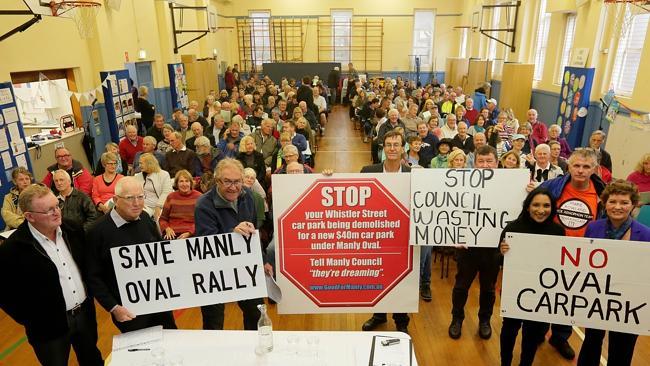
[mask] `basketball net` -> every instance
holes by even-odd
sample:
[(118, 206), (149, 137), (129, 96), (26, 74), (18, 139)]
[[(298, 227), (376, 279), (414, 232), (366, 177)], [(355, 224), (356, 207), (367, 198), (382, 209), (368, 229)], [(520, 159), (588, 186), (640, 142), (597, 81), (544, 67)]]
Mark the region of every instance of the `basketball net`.
[(93, 38), (95, 35), (97, 27), (96, 24), (96, 18), (101, 5), (100, 3), (85, 0), (81, 1), (68, 1), (64, 0), (60, 2), (51, 2), (56, 17), (65, 14), (74, 21), (79, 32), (80, 38), (84, 39)]
[(609, 2), (605, 3), (605, 19), (615, 19), (611, 29), (611, 38), (625, 37), (630, 28), (635, 15), (646, 13), (647, 11), (642, 5), (646, 3), (646, 1), (635, 1), (631, 1)]

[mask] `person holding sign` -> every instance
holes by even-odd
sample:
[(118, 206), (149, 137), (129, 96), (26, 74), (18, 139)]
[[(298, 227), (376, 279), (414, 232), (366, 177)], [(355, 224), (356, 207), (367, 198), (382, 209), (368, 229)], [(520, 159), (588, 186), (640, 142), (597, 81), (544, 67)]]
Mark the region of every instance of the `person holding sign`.
[(145, 197), (142, 184), (133, 177), (124, 177), (116, 184), (114, 197), (115, 205), (108, 214), (98, 219), (96, 223), (87, 233), (89, 281), (89, 286), (100, 305), (110, 313), (114, 323), (121, 332), (128, 332), (162, 324), (165, 329), (177, 329), (171, 311), (136, 316), (123, 306), (119, 291), (111, 254), (111, 248), (123, 246), (162, 241), (162, 237), (156, 224), (148, 213), (144, 212), (144, 203)]
[[(410, 173), (411, 169), (408, 165), (402, 164), (402, 156), (404, 152), (405, 138), (400, 132), (390, 130), (383, 135), (382, 143), (386, 157), (383, 163), (369, 165), (362, 168), (361, 173)], [(375, 313), (375, 314), (362, 325), (362, 331), (370, 331), (382, 324), (387, 322), (387, 313)], [(393, 319), (396, 324), (396, 329), (401, 332), (408, 333), (408, 325), (410, 320), (408, 314), (404, 313), (393, 313)]]
[[(554, 220), (564, 227), (567, 236), (583, 237), (588, 224), (599, 216), (600, 207), (599, 196), (605, 188), (605, 184), (595, 173), (598, 159), (594, 149), (580, 149), (573, 152), (569, 159), (569, 173), (565, 175), (543, 182), (541, 186), (547, 188), (557, 201), (557, 213)], [(564, 358), (571, 360), (575, 358), (575, 352), (569, 344), (568, 339), (572, 332), (572, 327), (568, 325), (554, 324), (552, 328), (552, 334), (548, 342), (556, 348)]]
[[(479, 308), (479, 336), (483, 339), (489, 339), (492, 333), (490, 322), (496, 297), (495, 292), (495, 287), (500, 265), (500, 257), (497, 248), (458, 248), (457, 253), (457, 273), (454, 287), (452, 293), (452, 321), (448, 330), (449, 335), (453, 340), (461, 337), (462, 323), (465, 317), (464, 310), (468, 295), (468, 291), (477, 273), (479, 274), (480, 287)], [(496, 149), (486, 144), (475, 151), (475, 169), (496, 169), (498, 165), (498, 159)]]
[[(195, 210), (195, 218), (196, 236), (230, 233), (232, 232), (246, 236), (254, 234), (256, 229), (257, 213), (252, 191), (244, 186), (244, 168), (240, 161), (232, 158), (225, 158), (218, 163), (215, 172), (215, 178), (216, 186), (204, 194), (198, 199)], [(201, 306), (203, 321), (203, 329), (210, 330), (222, 330), (224, 325), (224, 304)], [(243, 313), (244, 330), (256, 330), (259, 316), (257, 305), (263, 303), (263, 299), (240, 300), (238, 304)], [(266, 273), (273, 273), (269, 265), (265, 265)]]
[[(626, 240), (650, 242), (650, 228), (632, 219), (631, 213), (639, 200), (639, 192), (635, 184), (621, 180), (616, 180), (606, 187), (601, 195), (607, 217), (589, 223), (586, 230), (585, 237), (592, 238), (601, 238), (617, 240)], [(636, 334), (609, 331), (607, 363), (611, 365), (631, 365), (634, 349), (637, 338)], [(579, 355), (577, 365), (582, 366), (600, 365), (601, 349), (606, 330), (586, 328), (584, 340)]]
[[(506, 233), (511, 232), (563, 236), (565, 232), (563, 227), (552, 221), (557, 209), (555, 200), (546, 188), (537, 188), (528, 194), (523, 204), (523, 209), (518, 218), (506, 226), (501, 235), (500, 242), (501, 254), (506, 255), (510, 248), (505, 239)], [(501, 353), (501, 365), (511, 365), (516, 338), (520, 328), (523, 328), (522, 333), (521, 357), (520, 365), (532, 365), (538, 345), (538, 341), (548, 328), (548, 324), (533, 321), (504, 317), (502, 327), (500, 339)]]
[(84, 253), (83, 237), (76, 235), (77, 231), (62, 223), (62, 215), (58, 201), (50, 189), (40, 184), (34, 184), (27, 187), (21, 192), (18, 203), (26, 219), (0, 247), (0, 308), (16, 321), (24, 326), (29, 341), (40, 363), (44, 365), (68, 365), (71, 344), (75, 351), (80, 366), (88, 365), (99, 366), (103, 365), (101, 354), (96, 345), (98, 337), (94, 303), (86, 291), (86, 268), (83, 261)]

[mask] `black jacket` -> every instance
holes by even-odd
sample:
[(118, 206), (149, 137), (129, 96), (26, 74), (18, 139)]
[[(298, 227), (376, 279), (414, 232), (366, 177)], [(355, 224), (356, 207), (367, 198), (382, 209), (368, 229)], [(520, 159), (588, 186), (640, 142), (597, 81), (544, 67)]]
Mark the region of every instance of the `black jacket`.
[(61, 207), (63, 220), (73, 229), (83, 236), (85, 232), (93, 225), (97, 218), (101, 216), (98, 212), (92, 200), (85, 194), (73, 188), (73, 190), (69, 196), (64, 200), (66, 201), (59, 200), (59, 206)]
[[(69, 330), (67, 321), (65, 301), (59, 279), (59, 275), (56, 267), (43, 248), (32, 235), (28, 226), (28, 222), (24, 221), (17, 229), (0, 247), (0, 307), (13, 319), (24, 327), (29, 340), (40, 342), (54, 339), (65, 335)], [(87, 277), (84, 256), (83, 238), (77, 235), (65, 223), (61, 226), (63, 233), (63, 237), (78, 267), (84, 282)]]

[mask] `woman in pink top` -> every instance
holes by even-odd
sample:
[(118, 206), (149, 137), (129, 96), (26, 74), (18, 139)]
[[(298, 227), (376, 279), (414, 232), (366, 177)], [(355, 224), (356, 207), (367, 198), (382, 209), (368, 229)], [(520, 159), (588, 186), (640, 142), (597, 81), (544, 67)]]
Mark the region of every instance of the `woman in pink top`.
[(634, 170), (627, 178), (628, 181), (635, 183), (638, 187), (639, 192), (650, 192), (650, 153), (645, 153), (642, 157), (636, 166)]
[(93, 181), (92, 199), (98, 210), (104, 213), (108, 213), (113, 206), (113, 201), (112, 199), (115, 194), (115, 187), (117, 183), (123, 176), (116, 172), (118, 156), (117, 154), (111, 152), (107, 152), (102, 154), (100, 161), (105, 170), (103, 174), (96, 176)]

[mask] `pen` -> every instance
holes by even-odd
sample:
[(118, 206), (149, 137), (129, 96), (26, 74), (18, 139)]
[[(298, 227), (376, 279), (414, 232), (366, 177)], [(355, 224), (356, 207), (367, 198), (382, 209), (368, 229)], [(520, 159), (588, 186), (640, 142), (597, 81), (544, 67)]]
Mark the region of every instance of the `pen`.
[(130, 352), (145, 351), (150, 351), (150, 349), (148, 348), (132, 348), (127, 350)]

